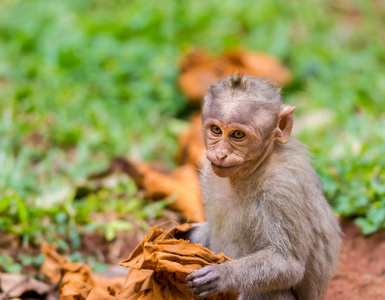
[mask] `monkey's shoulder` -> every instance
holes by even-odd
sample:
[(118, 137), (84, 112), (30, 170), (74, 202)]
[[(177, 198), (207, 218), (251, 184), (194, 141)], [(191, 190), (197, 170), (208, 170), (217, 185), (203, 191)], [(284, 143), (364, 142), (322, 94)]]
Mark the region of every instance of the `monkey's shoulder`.
[[(268, 165), (260, 174), (256, 174), (257, 179), (262, 189), (268, 190), (277, 189), (281, 191), (286, 189), (292, 193), (301, 192), (305, 192), (310, 189), (313, 193), (315, 192), (323, 194), (322, 187), (322, 183), (318, 175), (312, 166), (304, 147), (299, 150), (290, 148), (276, 156), (270, 161)], [(302, 146), (303, 145), (296, 141), (294, 142), (298, 143)]]

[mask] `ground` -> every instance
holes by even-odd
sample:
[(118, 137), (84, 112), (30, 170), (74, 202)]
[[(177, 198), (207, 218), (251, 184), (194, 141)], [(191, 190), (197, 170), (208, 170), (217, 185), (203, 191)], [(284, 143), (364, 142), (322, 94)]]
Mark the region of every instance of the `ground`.
[(385, 231), (379, 232), (366, 237), (362, 235), (361, 230), (350, 220), (344, 220), (341, 225), (344, 233), (342, 250), (340, 256), (340, 260), (339, 271), (333, 278), (326, 295), (325, 300), (350, 300), (367, 299), (374, 300), (385, 299)]

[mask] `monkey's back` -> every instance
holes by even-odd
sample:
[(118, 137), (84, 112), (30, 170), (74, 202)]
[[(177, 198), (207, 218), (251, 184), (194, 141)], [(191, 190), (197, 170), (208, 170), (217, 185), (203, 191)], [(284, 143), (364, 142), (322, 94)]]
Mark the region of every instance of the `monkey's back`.
[[(234, 260), (259, 251), (275, 243), (275, 232), (278, 225), (283, 235), (279, 237), (285, 242), (278, 245), (280, 249), (295, 256), (305, 267), (305, 272), (303, 278), (294, 288), (298, 297), (302, 299), (321, 299), (337, 266), (341, 242), (339, 225), (333, 214), (329, 205), (323, 195), (322, 185), (318, 176), (310, 164), (304, 147), (293, 139), (276, 151), (277, 155), (273, 157), (260, 169), (243, 181), (233, 182), (228, 178), (220, 178), (214, 174), (208, 161), (204, 165), (201, 172), (201, 183), (207, 221), (210, 225), (210, 239), (209, 248), (216, 252), (222, 252)], [(259, 299), (258, 295), (250, 295), (251, 299)]]

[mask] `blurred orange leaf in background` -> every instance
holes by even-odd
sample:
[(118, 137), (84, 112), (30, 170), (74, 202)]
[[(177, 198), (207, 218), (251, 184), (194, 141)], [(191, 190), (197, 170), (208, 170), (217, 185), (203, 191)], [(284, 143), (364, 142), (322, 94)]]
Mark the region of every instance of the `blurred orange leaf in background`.
[(187, 54), (182, 60), (181, 65), (181, 73), (178, 80), (178, 84), (181, 90), (192, 103), (200, 104), (208, 91), (210, 86), (223, 77), (229, 76), (233, 73), (240, 73), (254, 77), (264, 77), (275, 83), (282, 84), (288, 84), (292, 79), (292, 75), (290, 71), (282, 65), (279, 59), (269, 54), (247, 50), (240, 49), (236, 49), (226, 52), (217, 58), (212, 57), (212, 55), (206, 51), (201, 49), (196, 49)]

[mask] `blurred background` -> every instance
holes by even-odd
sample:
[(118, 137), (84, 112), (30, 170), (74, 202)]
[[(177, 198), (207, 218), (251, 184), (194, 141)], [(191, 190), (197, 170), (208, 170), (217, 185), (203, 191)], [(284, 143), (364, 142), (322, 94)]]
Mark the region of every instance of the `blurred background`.
[[(385, 2), (358, 0), (315, 0), (217, 1), (183, 0), (144, 1), (71, 0), (59, 1), (37, 0), (30, 1), (2, 0), (0, 6), (0, 270), (20, 273), (26, 266), (39, 265), (43, 259), (37, 249), (43, 238), (71, 255), (73, 260), (86, 261), (96, 269), (103, 267), (96, 255), (86, 255), (80, 251), (83, 233), (101, 232), (106, 240), (113, 241), (120, 230), (148, 229), (146, 220), (162, 216), (169, 200), (155, 202), (138, 193), (136, 185), (127, 178), (112, 186), (81, 194), (78, 188), (90, 174), (106, 169), (115, 156), (124, 155), (136, 161), (158, 162), (170, 169), (177, 167), (174, 158), (178, 150), (177, 136), (189, 125), (191, 115), (199, 110), (199, 106), (190, 103), (177, 84), (183, 57), (193, 49), (199, 48), (218, 56), (231, 49), (240, 48), (274, 55), (291, 72), (292, 80), (283, 89), (284, 102), (297, 107), (295, 136), (309, 147), (314, 164), (323, 182), (326, 195), (337, 215), (354, 219), (366, 235), (385, 228)], [(29, 250), (10, 253), (11, 245)]]

